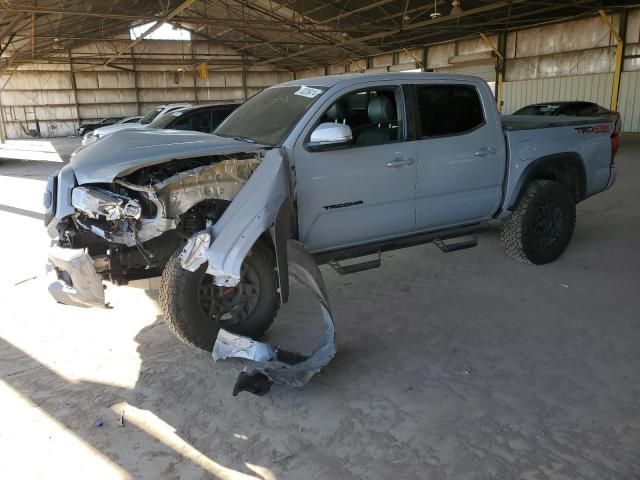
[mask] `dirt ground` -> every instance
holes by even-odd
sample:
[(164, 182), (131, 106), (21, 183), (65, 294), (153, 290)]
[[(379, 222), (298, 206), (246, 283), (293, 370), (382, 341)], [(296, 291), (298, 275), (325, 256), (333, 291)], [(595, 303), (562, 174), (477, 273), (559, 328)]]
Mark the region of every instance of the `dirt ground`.
[[(338, 353), (334, 360), (304, 388), (297, 390), (275, 386), (267, 396), (230, 395), (241, 362), (214, 363), (209, 353), (188, 348), (174, 338), (160, 320), (153, 281), (134, 288), (108, 287), (109, 309), (82, 309), (58, 305), (49, 300), (43, 276), (48, 239), (42, 224), (41, 196), (46, 175), (57, 170), (79, 140), (63, 139), (28, 147), (47, 152), (47, 161), (0, 159), (0, 478), (263, 479), (620, 479), (640, 479), (640, 157), (640, 136), (625, 135), (618, 158), (619, 178), (614, 188), (579, 205), (577, 227), (571, 246), (557, 263), (535, 268), (511, 261), (503, 252), (497, 226), (482, 234), (478, 248), (446, 255), (429, 245), (384, 254), (382, 268), (342, 277), (323, 267), (336, 322)], [(307, 344), (320, 328), (317, 306), (297, 288), (267, 338), (293, 347)], [(62, 154), (50, 155), (51, 146)]]

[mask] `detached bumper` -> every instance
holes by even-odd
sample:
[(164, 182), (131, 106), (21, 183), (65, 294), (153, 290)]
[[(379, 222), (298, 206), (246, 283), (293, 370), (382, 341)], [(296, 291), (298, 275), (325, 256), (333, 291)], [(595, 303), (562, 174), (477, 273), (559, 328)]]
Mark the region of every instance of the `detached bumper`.
[(49, 252), (49, 259), (51, 270), (49, 274), (51, 281), (48, 288), (49, 292), (57, 302), (65, 304), (86, 307), (104, 307), (105, 303), (104, 290), (101, 277), (96, 272), (92, 259), (84, 249), (74, 249), (52, 246)]

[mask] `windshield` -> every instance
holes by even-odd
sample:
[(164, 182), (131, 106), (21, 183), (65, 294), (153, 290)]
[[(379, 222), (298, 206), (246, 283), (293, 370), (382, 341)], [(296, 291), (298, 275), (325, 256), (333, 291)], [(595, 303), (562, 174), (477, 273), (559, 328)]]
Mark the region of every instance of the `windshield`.
[(551, 116), (558, 115), (560, 106), (561, 105), (533, 105), (527, 106), (515, 112), (514, 111), (514, 115), (534, 115)]
[(180, 109), (167, 113), (161, 116), (157, 117), (149, 124), (149, 128), (154, 128), (163, 129), (167, 127), (167, 125), (177, 118), (178, 118), (188, 111), (190, 109)]
[(326, 87), (288, 86), (286, 87), (273, 87), (265, 90), (251, 98), (232, 113), (213, 133), (219, 136), (236, 138), (255, 143), (272, 146), (280, 145), (300, 118), (321, 95), (326, 91)]
[(163, 109), (163, 107), (157, 107), (144, 115), (140, 121), (141, 124), (148, 124), (152, 122), (160, 113)]

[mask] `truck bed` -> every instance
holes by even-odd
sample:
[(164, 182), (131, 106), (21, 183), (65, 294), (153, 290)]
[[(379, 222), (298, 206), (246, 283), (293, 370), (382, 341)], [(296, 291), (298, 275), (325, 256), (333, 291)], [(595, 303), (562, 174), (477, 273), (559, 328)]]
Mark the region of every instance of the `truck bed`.
[(550, 117), (531, 115), (501, 115), (501, 121), (503, 130), (512, 131), (531, 129), (539, 129), (555, 127), (569, 126), (602, 123), (609, 123), (609, 120), (601, 117), (583, 117), (563, 116)]

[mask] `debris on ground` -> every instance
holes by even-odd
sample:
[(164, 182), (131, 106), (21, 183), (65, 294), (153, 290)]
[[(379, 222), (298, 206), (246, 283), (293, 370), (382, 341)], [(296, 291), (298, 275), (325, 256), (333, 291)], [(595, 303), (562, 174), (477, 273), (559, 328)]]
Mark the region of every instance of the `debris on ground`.
[(248, 361), (248, 365), (240, 373), (232, 390), (235, 397), (239, 392), (246, 391), (261, 396), (267, 393), (273, 383), (282, 384), (294, 387), (300, 387), (304, 385), (330, 361), (336, 353), (335, 330), (324, 282), (318, 267), (313, 259), (299, 242), (290, 240), (287, 245), (289, 276), (310, 291), (319, 302), (323, 320), (323, 332), (321, 342), (310, 356), (288, 351), (221, 329), (214, 345), (212, 355), (215, 361), (231, 358), (242, 358)]

